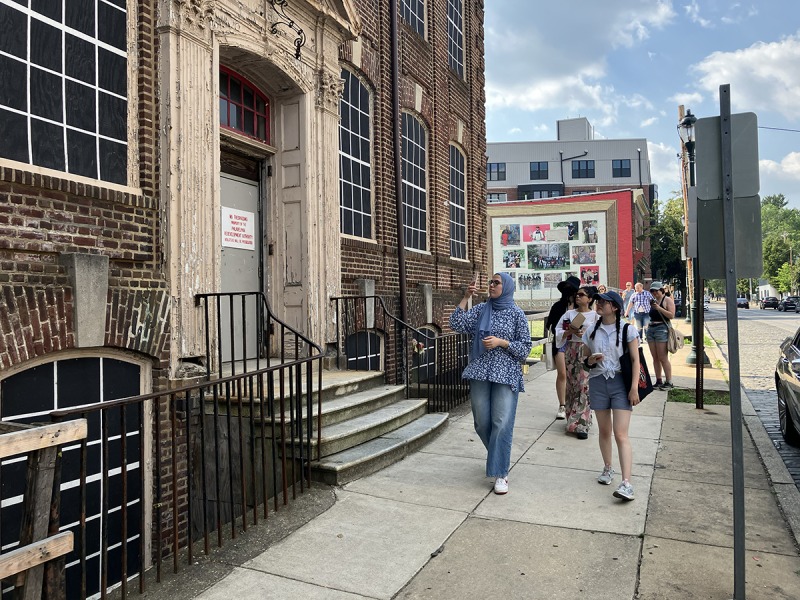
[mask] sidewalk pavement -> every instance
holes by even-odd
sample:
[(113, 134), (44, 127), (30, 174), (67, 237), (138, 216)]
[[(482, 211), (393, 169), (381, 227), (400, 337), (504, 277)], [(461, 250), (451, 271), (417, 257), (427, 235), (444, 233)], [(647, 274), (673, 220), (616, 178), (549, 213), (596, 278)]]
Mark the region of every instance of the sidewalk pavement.
[[(464, 599), (484, 597), (534, 599), (725, 599), (733, 597), (733, 528), (729, 407), (709, 406), (699, 411), (691, 404), (667, 403), (667, 392), (655, 391), (635, 410), (630, 429), (634, 460), (632, 481), (637, 498), (631, 503), (611, 497), (620, 476), (608, 487), (595, 481), (602, 467), (595, 426), (585, 442), (564, 433), (564, 421), (556, 421), (555, 375), (536, 364), (527, 376), (526, 393), (521, 394), (515, 427), (508, 495), (497, 497), (484, 473), (485, 450), (474, 432), (468, 407), (455, 411), (444, 433), (415, 454), (390, 467), (339, 488), (316, 488), (308, 497), (320, 513), (262, 552), (242, 552), (240, 560), (224, 553), (200, 561), (191, 582), (169, 597), (198, 597), (208, 600), (240, 598), (379, 599)], [(746, 511), (746, 578), (748, 599), (800, 599), (800, 556), (795, 536), (800, 508), (796, 487), (768, 453), (773, 447), (744, 396), (745, 428), (743, 433)], [(677, 386), (694, 388), (694, 369), (683, 365), (688, 346), (672, 357)], [(705, 370), (705, 388), (728, 388), (715, 349), (709, 350), (712, 367)], [(252, 544), (244, 540), (260, 536), (255, 530), (239, 541), (240, 547)]]

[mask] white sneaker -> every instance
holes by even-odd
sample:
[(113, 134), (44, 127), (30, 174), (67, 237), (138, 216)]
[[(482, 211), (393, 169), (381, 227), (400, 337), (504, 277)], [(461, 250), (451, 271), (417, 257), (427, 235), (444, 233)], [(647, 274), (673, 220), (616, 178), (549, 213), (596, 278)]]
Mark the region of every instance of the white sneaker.
[(562, 420), (566, 419), (565, 407), (564, 405), (560, 405), (558, 409), (557, 415), (556, 418), (558, 420)]
[(494, 490), (495, 494), (500, 495), (506, 494), (508, 491), (508, 477), (504, 478), (496, 478), (494, 486)]

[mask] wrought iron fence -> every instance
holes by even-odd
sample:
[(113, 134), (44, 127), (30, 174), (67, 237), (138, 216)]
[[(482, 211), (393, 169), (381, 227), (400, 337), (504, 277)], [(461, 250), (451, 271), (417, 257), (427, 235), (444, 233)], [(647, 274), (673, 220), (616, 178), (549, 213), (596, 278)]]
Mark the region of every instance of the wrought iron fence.
[[(177, 574), (181, 564), (191, 565), (196, 552), (210, 553), (212, 542), (219, 546), (269, 515), (271, 506), (274, 512), (311, 486), (310, 465), (314, 453), (313, 435), (319, 443), (322, 376), (322, 352), (319, 346), (272, 315), (262, 294), (207, 294), (200, 297), (206, 308), (206, 323), (216, 326), (218, 340), (226, 336), (231, 345), (207, 354), (209, 376), (190, 385), (171, 390), (61, 409), (48, 413), (55, 423), (83, 417), (88, 422), (88, 438), (65, 449), (59, 467), (71, 489), (61, 486), (61, 530), (74, 533), (75, 547), (66, 557), (65, 594), (68, 598), (106, 597), (116, 587), (125, 598), (131, 581), (138, 577), (139, 592), (145, 592), (145, 572), (154, 566), (157, 583), (167, 562)], [(220, 307), (249, 303), (256, 316), (245, 329), (230, 319), (230, 331), (220, 326)], [(268, 336), (280, 335), (276, 357), (268, 357)], [(2, 467), (3, 485), (13, 473), (11, 465)], [(222, 367), (229, 365), (233, 374), (221, 378)], [(3, 529), (5, 547), (14, 546)]]
[(428, 327), (413, 327), (394, 316), (387, 308), (384, 300), (379, 296), (334, 297), (337, 332), (336, 343), (337, 359), (341, 367), (349, 369), (384, 371), (388, 383), (405, 384), (406, 396), (427, 397), (429, 412), (447, 411), (469, 398), (469, 384), (460, 377), (468, 362), (469, 348), (468, 336), (455, 333), (442, 335)]

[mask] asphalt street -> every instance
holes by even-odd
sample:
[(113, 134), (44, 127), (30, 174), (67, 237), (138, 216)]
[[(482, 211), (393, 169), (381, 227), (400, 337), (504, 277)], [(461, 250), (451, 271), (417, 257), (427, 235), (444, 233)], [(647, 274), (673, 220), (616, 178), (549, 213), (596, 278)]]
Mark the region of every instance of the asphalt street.
[[(739, 329), (739, 347), (741, 383), (796, 484), (800, 490), (800, 448), (792, 447), (785, 443), (780, 433), (774, 375), (781, 342), (787, 337), (794, 335), (800, 325), (800, 314), (779, 312), (772, 309), (761, 310), (755, 303), (750, 309), (737, 309)], [(714, 302), (705, 314), (706, 329), (715, 340), (729, 363), (731, 349), (728, 344), (728, 325), (724, 303)]]

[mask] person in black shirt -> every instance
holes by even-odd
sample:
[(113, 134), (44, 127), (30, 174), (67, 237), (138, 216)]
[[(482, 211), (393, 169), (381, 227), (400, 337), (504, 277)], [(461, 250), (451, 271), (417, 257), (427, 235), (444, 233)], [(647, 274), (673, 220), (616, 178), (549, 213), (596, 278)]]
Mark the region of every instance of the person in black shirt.
[[(557, 288), (561, 294), (561, 298), (553, 304), (545, 322), (545, 335), (552, 335), (555, 339), (555, 328), (567, 310), (573, 308), (575, 295), (582, 283), (576, 276), (570, 276), (565, 280), (558, 283)], [(557, 373), (556, 388), (559, 405), (556, 419), (566, 419), (565, 405), (566, 387), (566, 367), (564, 353), (556, 347), (554, 338), (552, 350)]]

